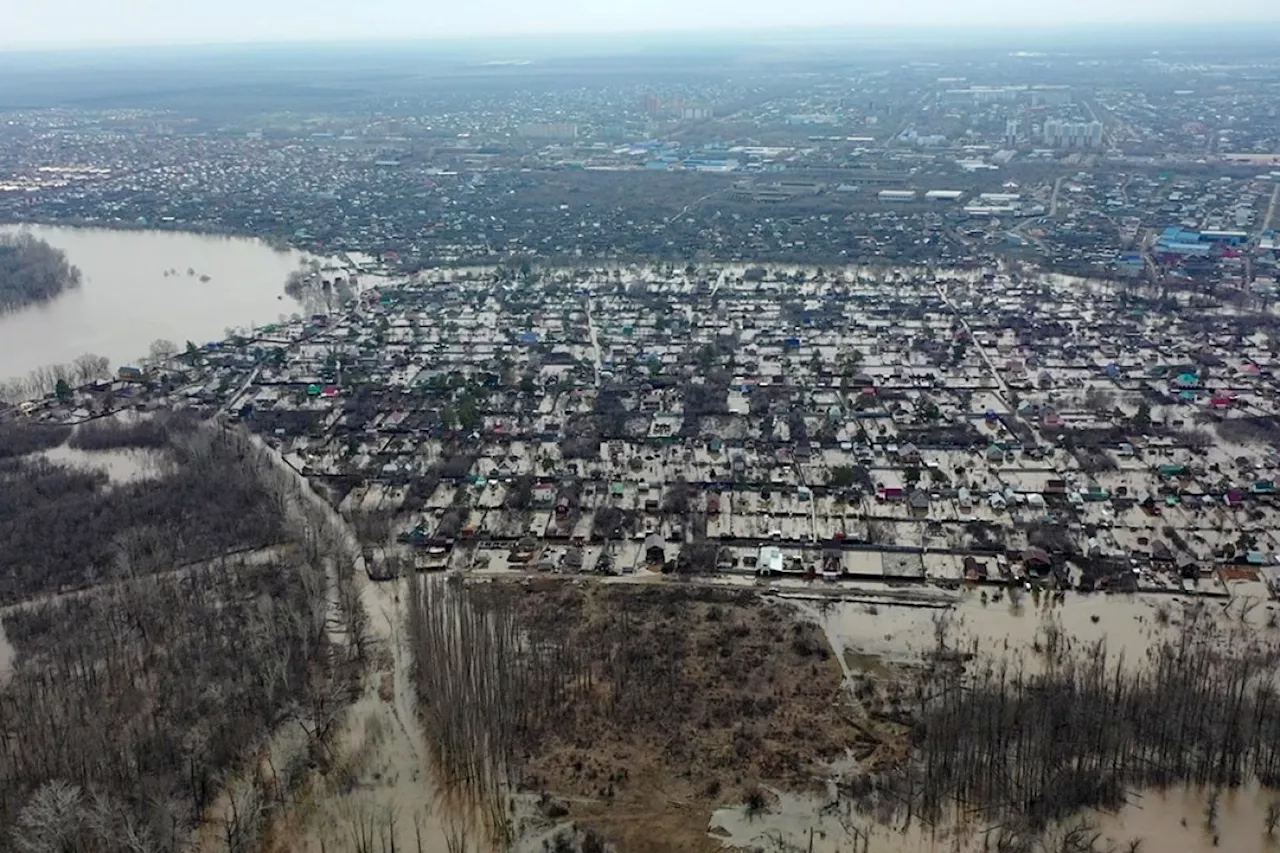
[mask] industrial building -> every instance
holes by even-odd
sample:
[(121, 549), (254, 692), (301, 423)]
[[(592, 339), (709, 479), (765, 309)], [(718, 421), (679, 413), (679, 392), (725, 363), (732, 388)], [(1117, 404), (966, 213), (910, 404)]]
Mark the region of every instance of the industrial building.
[(916, 191), (912, 190), (882, 190), (878, 192), (877, 196), (880, 201), (891, 202), (908, 202), (915, 201), (917, 197)]
[(1249, 237), (1248, 232), (1211, 230), (1199, 231), (1183, 229), (1175, 226), (1164, 229), (1154, 245), (1157, 251), (1165, 254), (1207, 256), (1218, 246), (1238, 246), (1248, 241)]
[(930, 190), (925, 193), (925, 199), (932, 201), (957, 201), (964, 195), (964, 191), (954, 190)]

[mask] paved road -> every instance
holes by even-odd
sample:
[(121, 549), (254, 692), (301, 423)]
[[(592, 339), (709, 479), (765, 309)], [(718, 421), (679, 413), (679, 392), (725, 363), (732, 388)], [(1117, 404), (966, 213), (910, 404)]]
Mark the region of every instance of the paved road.
[(717, 194), (720, 190), (716, 190), (706, 194), (683, 207), (677, 214), (666, 220), (665, 224), (669, 225), (675, 223), (687, 214), (689, 210)]
[(1049, 212), (1051, 218), (1056, 217), (1061, 186), (1066, 177), (1065, 175), (1057, 178), (1055, 182)]
[(1265, 231), (1271, 228), (1280, 197), (1280, 183), (1277, 183), (1273, 191), (1262, 225), (1261, 231)]

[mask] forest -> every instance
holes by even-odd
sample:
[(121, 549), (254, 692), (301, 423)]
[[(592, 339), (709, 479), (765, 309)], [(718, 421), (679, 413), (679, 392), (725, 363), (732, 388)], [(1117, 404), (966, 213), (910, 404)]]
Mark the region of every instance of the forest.
[(71, 265), (62, 251), (54, 248), (46, 242), (28, 234), (0, 234), (0, 313), (54, 298), (65, 290), (79, 285), (81, 276), (79, 269)]
[[(517, 585), (463, 583), (412, 576), (407, 622), (422, 723), (442, 779), (454, 780), (454, 794), (476, 811), (477, 831), (501, 845), (518, 835), (506, 799), (511, 790), (542, 792), (594, 805), (572, 805), (572, 818), (620, 849), (695, 850), (705, 847), (708, 812), (672, 808), (671, 800), (725, 805), (739, 803), (764, 782), (805, 786), (821, 761), (870, 748), (866, 738), (839, 710), (840, 669), (819, 629), (749, 592), (699, 587), (573, 587), (553, 581), (529, 591)], [(641, 827), (626, 816), (639, 813), (649, 816)]]
[[(203, 827), (214, 849), (235, 853), (254, 851), (271, 818), (315, 772), (325, 772), (341, 716), (359, 686), (364, 611), (352, 586), (352, 568), (335, 559), (334, 533), (302, 497), (299, 482), (247, 435), (191, 419), (171, 417), (156, 421), (105, 423), (72, 434), (73, 443), (91, 450), (146, 447), (175, 461), (160, 478), (134, 483), (107, 483), (105, 476), (11, 453), (0, 464), (0, 521), (7, 546), (3, 552), (3, 635), (15, 653), (11, 671), (0, 673), (0, 852), (170, 853), (191, 848), (194, 833)], [(10, 424), (1, 435), (9, 447), (29, 451), (67, 438), (66, 432)]]
[[(101, 470), (79, 470), (57, 465), (41, 457), (7, 458), (4, 446), (32, 449), (66, 436), (58, 427), (12, 425), (0, 430), (0, 538), (6, 545), (0, 552), (0, 604), (11, 604), (36, 595), (88, 586), (119, 577), (147, 574), (214, 557), (233, 549), (260, 547), (283, 539), (280, 502), (261, 488), (253, 471), (240, 464), (238, 442), (215, 432), (190, 427), (176, 430), (165, 425), (92, 426), (72, 436), (71, 445), (91, 449), (144, 445), (170, 462), (161, 477), (113, 484)], [(161, 449), (156, 443), (161, 431), (173, 438)]]
[[(306, 568), (290, 562), (226, 562), (217, 566), (115, 586), (6, 613), (5, 630), (19, 660), (10, 683), (0, 690), (0, 831), (0, 850), (47, 851), (130, 851), (144, 853), (178, 850), (215, 801), (232, 771), (261, 744), (265, 733), (291, 710), (308, 705), (316, 691), (328, 689), (315, 674), (327, 657), (323, 609), (315, 620), (308, 596), (324, 593), (308, 587)], [(298, 776), (309, 758), (302, 752), (295, 767), (277, 767), (277, 775)], [(232, 830), (247, 837), (249, 826)]]

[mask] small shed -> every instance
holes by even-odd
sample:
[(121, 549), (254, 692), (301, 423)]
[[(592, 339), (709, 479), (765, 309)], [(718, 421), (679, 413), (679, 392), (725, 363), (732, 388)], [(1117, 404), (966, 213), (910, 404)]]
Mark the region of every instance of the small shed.
[(645, 539), (644, 546), (644, 550), (646, 563), (653, 565), (659, 565), (665, 563), (665, 543), (662, 537), (656, 533), (652, 533)]

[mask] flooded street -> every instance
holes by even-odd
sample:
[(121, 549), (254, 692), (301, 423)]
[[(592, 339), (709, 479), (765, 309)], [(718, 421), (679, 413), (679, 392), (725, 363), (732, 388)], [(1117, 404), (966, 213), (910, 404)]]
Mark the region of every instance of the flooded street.
[[(354, 562), (359, 595), (368, 619), (369, 641), (376, 647), (373, 664), (357, 700), (345, 713), (335, 739), (334, 761), (344, 770), (317, 781), (295, 805), (277, 816), (268, 850), (308, 853), (350, 849), (353, 834), (363, 826), (374, 827), (391, 849), (438, 853), (484, 850), (478, 835), (468, 832), (468, 819), (446, 795), (419, 724), (402, 596), (405, 582), (377, 584), (368, 578), (356, 535), (345, 519), (298, 472), (301, 460), (287, 460), (255, 437), (255, 445), (266, 454), (278, 476), (277, 485), (290, 503), (291, 522), (313, 530), (326, 529), (335, 558)], [(347, 638), (335, 627), (332, 639), (339, 646)]]
[(0, 379), (23, 376), (42, 365), (66, 363), (87, 352), (107, 357), (114, 368), (146, 355), (150, 342), (163, 337), (182, 346), (187, 339), (199, 343), (223, 339), (227, 328), (269, 323), (300, 310), (298, 303), (283, 294), (285, 280), (305, 256), (297, 251), (279, 252), (256, 240), (179, 233), (38, 226), (0, 226), (0, 233), (26, 231), (64, 251), (70, 263), (82, 270), (82, 284), (41, 305), (33, 305), (0, 317)]

